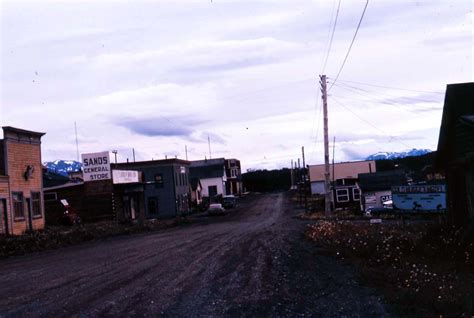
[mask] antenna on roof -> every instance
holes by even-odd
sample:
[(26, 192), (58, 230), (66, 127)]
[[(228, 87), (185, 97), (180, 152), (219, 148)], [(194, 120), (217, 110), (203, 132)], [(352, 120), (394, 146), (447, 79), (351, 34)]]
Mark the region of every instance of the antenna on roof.
[(208, 140), (209, 154), (209, 159), (211, 159), (211, 147), (210, 138), (208, 134)]
[(79, 163), (79, 155), (78, 140), (77, 130), (77, 126), (76, 122), (74, 122), (75, 130), (75, 134), (76, 150), (77, 160)]

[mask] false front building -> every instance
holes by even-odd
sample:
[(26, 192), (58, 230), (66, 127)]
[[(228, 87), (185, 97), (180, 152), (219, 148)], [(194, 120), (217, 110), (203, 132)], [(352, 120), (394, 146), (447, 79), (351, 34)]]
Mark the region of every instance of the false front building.
[(42, 188), (41, 138), (45, 134), (11, 127), (3, 127), (3, 139), (0, 140), (0, 234), (11, 235), (19, 235), (27, 231), (42, 229), (45, 227)]

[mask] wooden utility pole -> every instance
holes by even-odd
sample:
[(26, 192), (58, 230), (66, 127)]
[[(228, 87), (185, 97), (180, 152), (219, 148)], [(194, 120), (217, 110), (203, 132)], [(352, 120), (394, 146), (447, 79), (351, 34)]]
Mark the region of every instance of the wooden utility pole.
[(330, 184), (329, 151), (328, 128), (328, 121), (327, 98), (327, 80), (326, 75), (320, 75), (321, 83), (321, 87), (323, 103), (324, 127), (324, 147), (325, 169), (325, 215), (328, 219), (331, 215), (331, 189)]
[(294, 177), (293, 162), (293, 158), (291, 161), (291, 190), (295, 189), (294, 188)]
[(308, 211), (307, 193), (306, 184), (307, 186), (306, 178), (307, 174), (306, 169), (305, 159), (304, 146), (302, 146), (302, 151), (303, 169), (303, 185), (304, 197), (305, 213), (309, 212)]

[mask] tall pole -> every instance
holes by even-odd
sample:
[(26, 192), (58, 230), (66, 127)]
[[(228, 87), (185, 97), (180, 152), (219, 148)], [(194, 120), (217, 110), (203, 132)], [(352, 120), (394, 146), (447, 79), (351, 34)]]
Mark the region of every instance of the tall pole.
[(115, 150), (112, 150), (112, 152), (115, 156), (115, 163), (117, 163), (117, 152), (119, 151)]
[(321, 83), (321, 87), (323, 103), (324, 125), (324, 147), (325, 169), (325, 215), (328, 219), (331, 215), (331, 192), (330, 181), (329, 158), (329, 151), (328, 128), (328, 120), (327, 97), (327, 80), (326, 75), (320, 75)]
[(211, 159), (211, 147), (210, 138), (208, 134), (208, 141), (209, 155), (209, 159)]
[(294, 177), (293, 162), (293, 158), (291, 161), (291, 191), (294, 187)]
[(132, 148), (133, 156), (133, 162), (135, 162), (135, 152), (134, 148)]
[(308, 209), (307, 198), (307, 193), (306, 184), (307, 186), (306, 177), (307, 174), (305, 160), (304, 146), (302, 146), (302, 151), (303, 169), (303, 183), (304, 199), (305, 211), (306, 213)]
[(185, 145), (185, 151), (186, 161), (188, 161), (188, 156), (187, 145)]
[(334, 135), (333, 140), (333, 148), (332, 165), (332, 182), (333, 188), (335, 185), (335, 142), (336, 138)]
[(75, 129), (75, 133), (76, 149), (77, 160), (79, 163), (79, 154), (78, 141), (77, 126), (76, 122), (74, 122)]

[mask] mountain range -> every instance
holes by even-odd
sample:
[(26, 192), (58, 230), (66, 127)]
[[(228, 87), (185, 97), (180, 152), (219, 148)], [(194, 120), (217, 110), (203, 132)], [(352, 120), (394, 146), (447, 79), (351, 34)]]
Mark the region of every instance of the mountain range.
[(45, 162), (43, 163), (44, 165), (48, 170), (50, 172), (56, 173), (64, 176), (68, 176), (68, 173), (80, 171), (82, 167), (82, 163), (72, 160), (54, 160), (56, 161), (49, 162)]
[[(50, 173), (51, 172), (56, 173), (64, 176), (68, 176), (68, 173), (73, 172), (80, 171), (82, 167), (82, 163), (72, 160), (57, 160), (53, 161), (44, 163)], [(395, 159), (416, 156), (424, 155), (433, 152), (428, 149), (417, 149), (413, 148), (413, 149), (407, 151), (401, 152), (379, 152), (371, 155), (366, 158), (366, 160), (372, 160)]]
[(413, 148), (413, 149), (407, 151), (401, 152), (379, 152), (371, 155), (366, 158), (366, 160), (379, 160), (390, 159), (388, 160), (395, 159), (409, 157), (415, 156), (419, 156), (427, 154), (432, 152), (431, 150), (427, 149), (417, 149)]

